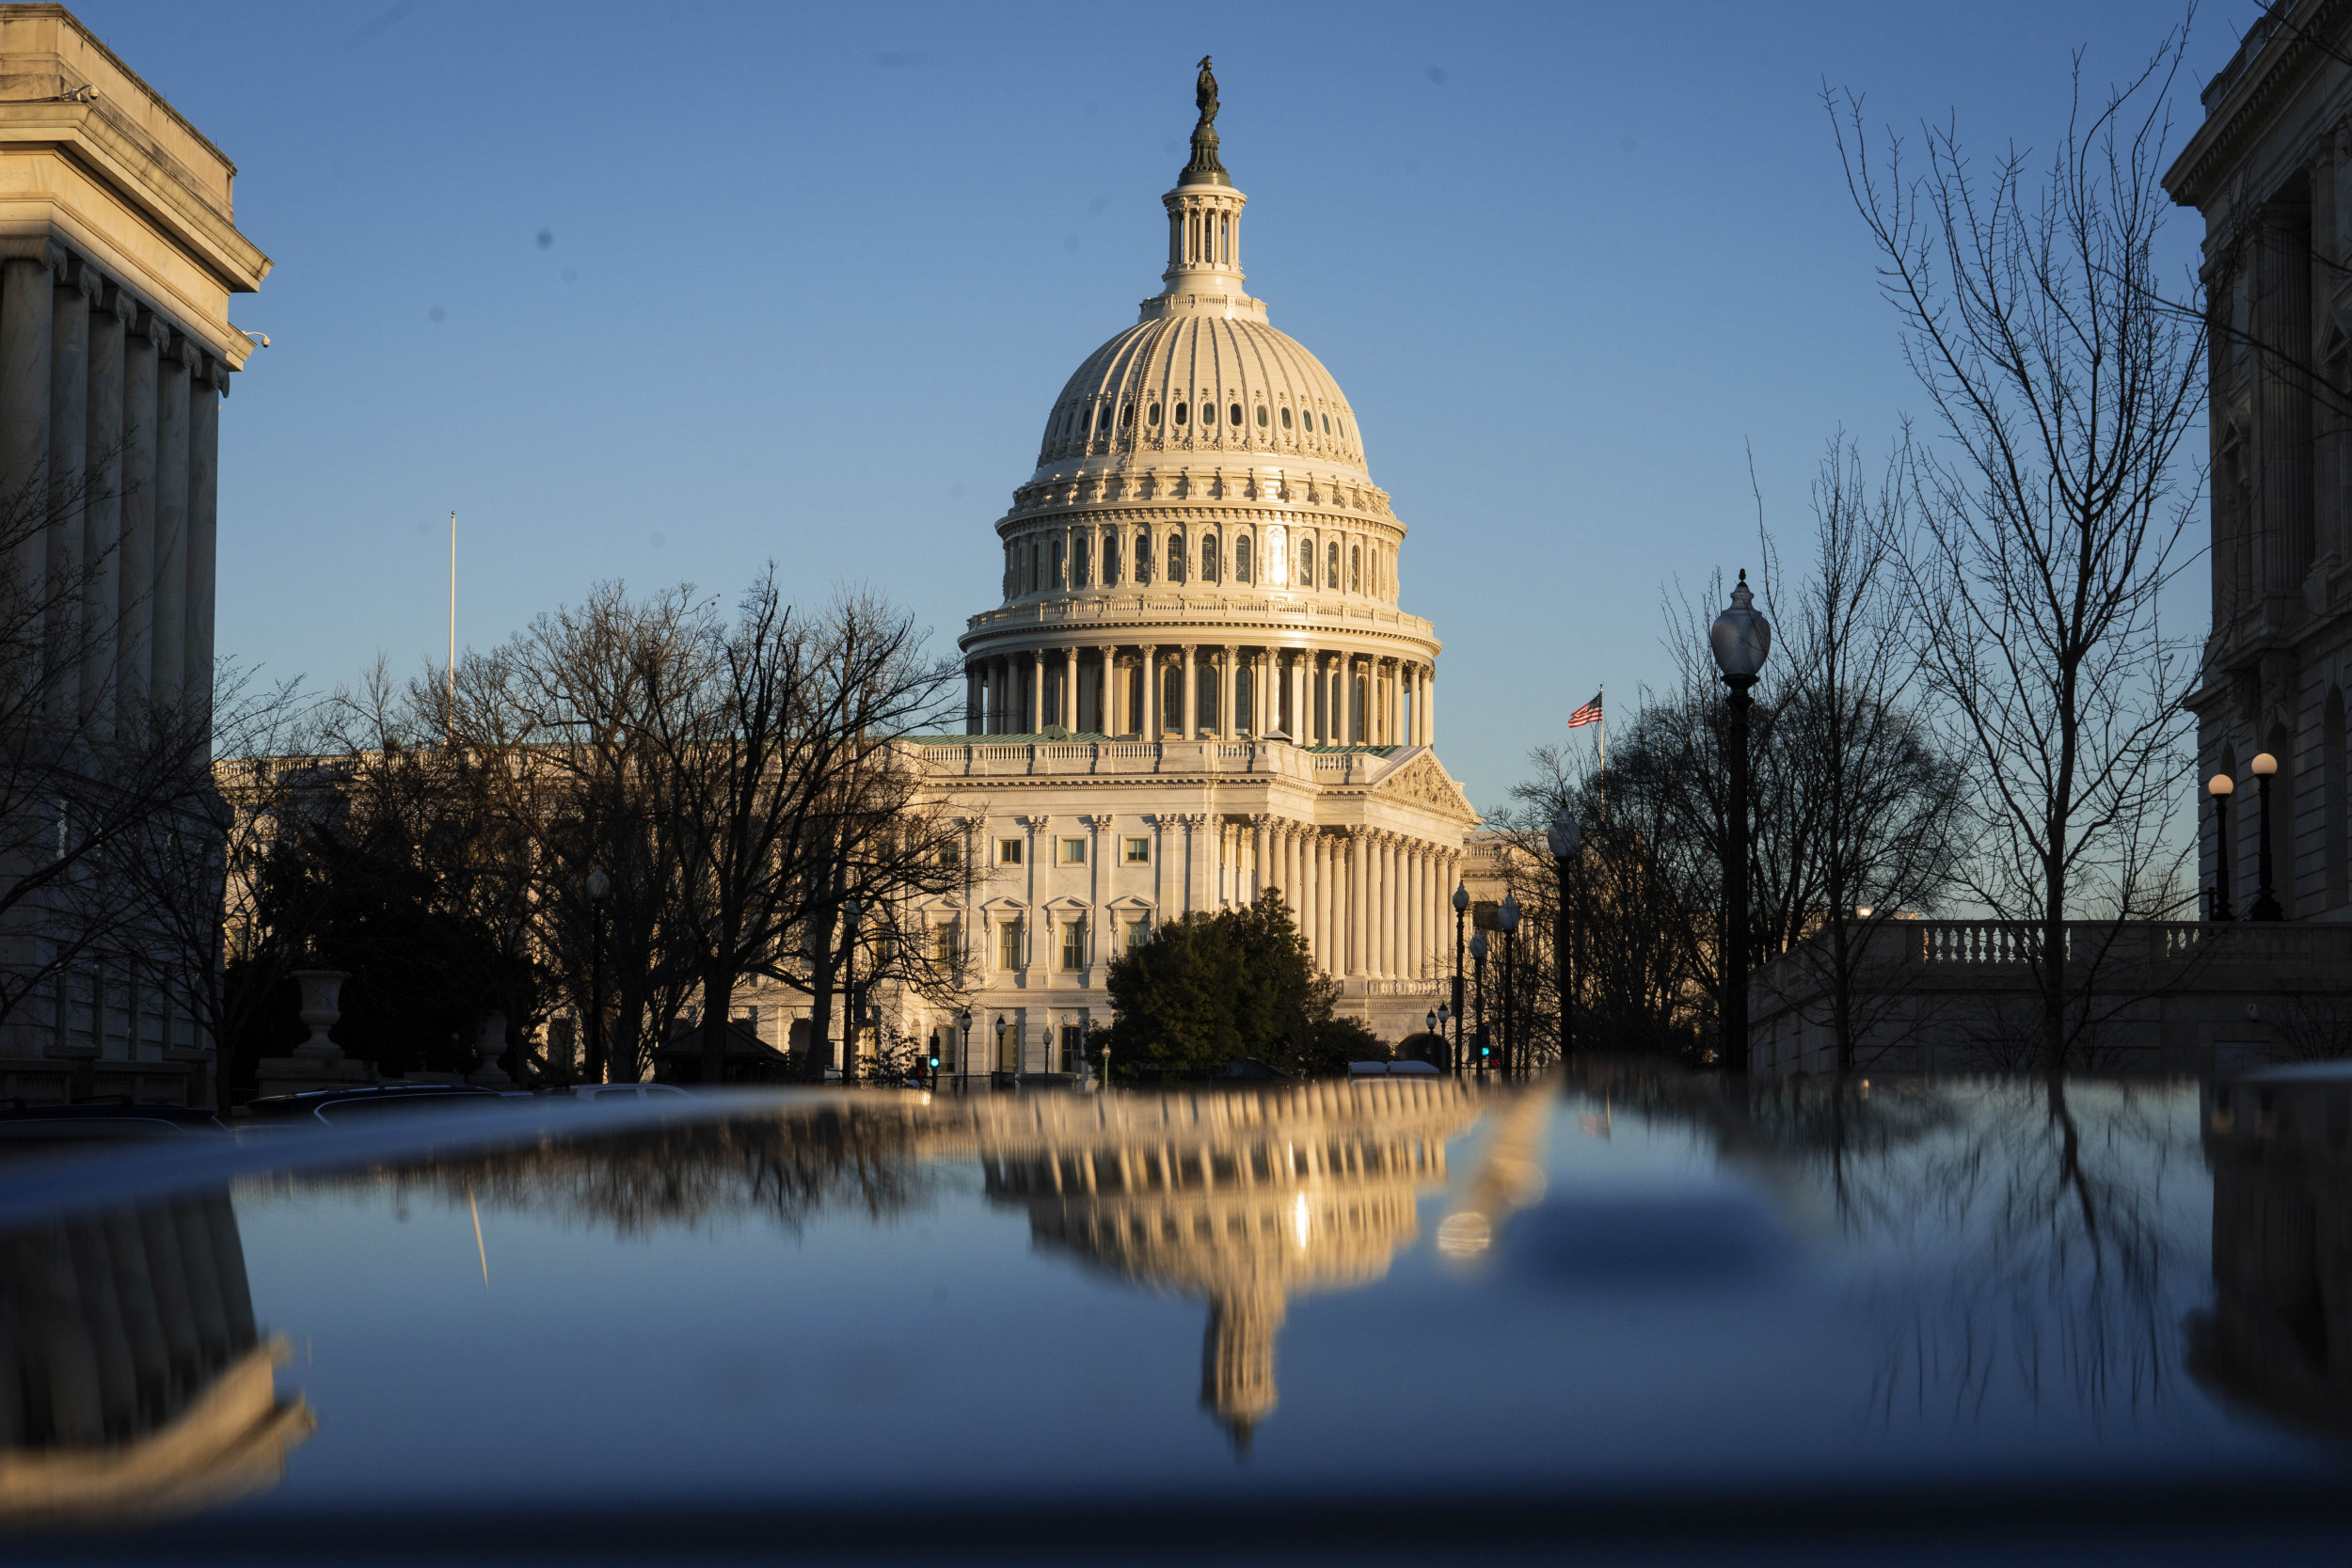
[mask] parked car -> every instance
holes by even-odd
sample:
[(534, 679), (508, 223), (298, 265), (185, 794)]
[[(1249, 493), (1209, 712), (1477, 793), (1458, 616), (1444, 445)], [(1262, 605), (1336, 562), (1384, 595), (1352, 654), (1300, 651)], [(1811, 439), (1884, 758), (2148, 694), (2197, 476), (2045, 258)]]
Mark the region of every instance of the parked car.
[(229, 1131), (214, 1113), (179, 1104), (136, 1104), (119, 1100), (61, 1105), (23, 1106), (0, 1110), (0, 1156), (83, 1144), (104, 1144), (225, 1136)]
[(502, 1103), (509, 1098), (494, 1090), (465, 1085), (387, 1085), (310, 1091), (255, 1099), (243, 1108), (248, 1121), (272, 1126), (315, 1124), (344, 1126), (409, 1112), (441, 1112), (489, 1108)]
[(1368, 1060), (1350, 1062), (1349, 1067), (1350, 1080), (1390, 1077), (1413, 1077), (1435, 1078), (1443, 1076), (1438, 1068), (1425, 1061), (1410, 1060), (1384, 1061)]

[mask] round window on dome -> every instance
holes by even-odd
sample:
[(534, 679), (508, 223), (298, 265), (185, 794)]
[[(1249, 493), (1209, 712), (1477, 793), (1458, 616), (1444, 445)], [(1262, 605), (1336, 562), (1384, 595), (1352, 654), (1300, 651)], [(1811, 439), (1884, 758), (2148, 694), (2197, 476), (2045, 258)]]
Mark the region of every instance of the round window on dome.
[(1280, 411), (1280, 423), (1283, 430), (1287, 431), (1293, 428), (1293, 412), (1285, 405)]
[(1256, 407), (1256, 422), (1259, 428), (1263, 429), (1267, 428), (1269, 422), (1267, 411), (1264, 405), (1261, 404)]
[(1230, 407), (1229, 412), (1231, 423), (1237, 427), (1241, 426), (1244, 421), (1244, 414), (1242, 405), (1238, 403), (1234, 403)]
[(1153, 427), (1159, 426), (1161, 422), (1162, 413), (1160, 404), (1155, 402), (1149, 405), (1148, 416), (1148, 423)]
[(1173, 415), (1175, 423), (1180, 426), (1185, 425), (1189, 419), (1189, 405), (1185, 404), (1178, 404), (1174, 405)]

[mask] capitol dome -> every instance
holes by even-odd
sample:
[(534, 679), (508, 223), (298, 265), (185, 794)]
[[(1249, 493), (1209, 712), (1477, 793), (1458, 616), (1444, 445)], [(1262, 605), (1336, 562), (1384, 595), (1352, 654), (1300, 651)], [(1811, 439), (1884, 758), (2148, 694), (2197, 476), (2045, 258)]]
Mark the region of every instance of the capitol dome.
[(1234, 188), (1218, 156), (1214, 82), (1203, 73), (1202, 117), (1178, 185), (1163, 197), (1169, 231), (1162, 291), (1142, 302), (1138, 320), (1090, 354), (1063, 386), (1046, 417), (1035, 467), (995, 526), (1003, 547), (1002, 605), (972, 618), (960, 641), (968, 673), (967, 728), (978, 734), (1068, 732), (1145, 740), (1279, 738), (1311, 746), (1382, 748), (1433, 744), (1431, 688), (1439, 645), (1428, 623), (1401, 610), (1400, 557), (1407, 531), (1370, 475), (1355, 414), (1332, 374), (1302, 345), (1269, 324), (1265, 302), (1247, 293), (1238, 247), (1246, 196)]

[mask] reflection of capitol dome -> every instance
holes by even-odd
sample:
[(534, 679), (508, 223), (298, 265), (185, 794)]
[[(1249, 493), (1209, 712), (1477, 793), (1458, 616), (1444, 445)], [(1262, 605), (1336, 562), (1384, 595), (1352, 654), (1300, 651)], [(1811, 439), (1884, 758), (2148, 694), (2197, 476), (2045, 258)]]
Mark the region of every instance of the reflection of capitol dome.
[(1384, 1275), (1391, 1258), (1417, 1235), (1417, 1196), (1445, 1180), (1445, 1141), (1478, 1114), (1472, 1093), (1447, 1080), (1187, 1097), (1089, 1097), (1045, 1123), (1032, 1104), (997, 1113), (992, 1101), (972, 1109), (990, 1193), (1026, 1207), (1034, 1237), (1143, 1286), (1208, 1298), (1211, 1307), (1203, 1351), (1202, 1399), (1242, 1443), (1277, 1403), (1273, 1346), (1293, 1293), (1360, 1287)]

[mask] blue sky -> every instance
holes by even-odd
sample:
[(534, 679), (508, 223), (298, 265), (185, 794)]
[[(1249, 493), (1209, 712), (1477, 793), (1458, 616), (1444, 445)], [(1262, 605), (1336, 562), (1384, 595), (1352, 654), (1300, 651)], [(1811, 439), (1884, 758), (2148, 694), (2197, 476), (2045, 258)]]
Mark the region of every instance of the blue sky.
[[(1902, 411), (1919, 408), (1818, 98), (1824, 82), (1867, 92), (1872, 119), (1904, 127), (1952, 115), (1979, 150), (2047, 145), (2064, 119), (2073, 50), (2096, 83), (2135, 70), (2179, 10), (2117, 0), (1952, 4), (1134, 7), (216, 3), (83, 0), (76, 11), (238, 164), (237, 219), (278, 269), (231, 316), (274, 339), (237, 381), (223, 420), (220, 646), (246, 661), (330, 687), (384, 655), (405, 671), (442, 657), (448, 512), (461, 514), (460, 642), (485, 647), (604, 578), (734, 593), (772, 557), (804, 597), (866, 581), (913, 608), (945, 647), (999, 592), (993, 524), (1027, 471), (1045, 410), (1071, 370), (1157, 289), (1165, 239), (1158, 199), (1183, 163), (1195, 59), (1217, 56), (1224, 160), (1251, 199), (1242, 261), (1273, 319), (1328, 365), (1357, 408), (1374, 472), (1407, 525), (1404, 604), (1439, 628), (1439, 752), (1486, 808), (1602, 681), (1616, 710), (1662, 673), (1661, 588), (1755, 562), (1751, 446), (1770, 520), (1793, 546), (1820, 444), (1838, 429), (1881, 451)], [(2243, 0), (2199, 15), (2181, 121), (2256, 8)], [(2185, 268), (2198, 225), (2181, 214), (2170, 234)]]

